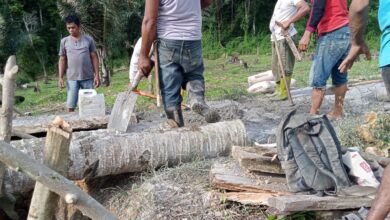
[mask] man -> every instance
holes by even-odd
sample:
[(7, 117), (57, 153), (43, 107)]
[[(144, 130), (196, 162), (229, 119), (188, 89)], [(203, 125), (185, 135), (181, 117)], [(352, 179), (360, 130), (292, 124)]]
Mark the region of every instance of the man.
[(138, 65), (143, 74), (147, 76), (152, 67), (152, 63), (148, 55), (153, 42), (157, 39), (158, 60), (159, 66), (159, 83), (165, 111), (168, 119), (173, 120), (180, 126), (185, 126), (181, 109), (182, 98), (180, 95), (180, 88), (186, 89), (188, 93), (188, 99), (192, 110), (203, 116), (208, 123), (216, 122), (220, 120), (218, 113), (207, 106), (204, 99), (205, 88), (203, 72), (204, 68), (202, 53), (201, 37), (202, 17), (201, 10), (211, 4), (212, 0), (145, 0), (145, 13), (142, 28), (142, 45)]
[[(270, 24), (270, 28), (271, 32), (275, 33), (276, 38), (277, 42), (275, 42), (271, 35), (272, 47), (272, 72), (274, 76), (276, 83), (276, 87), (275, 92), (270, 96), (276, 96), (274, 100), (287, 100), (287, 92), (285, 82), (282, 78), (281, 70), (280, 70), (278, 58), (275, 47), (277, 47), (279, 51), (288, 86), (290, 86), (291, 78), (293, 71), (295, 62), (295, 58), (292, 51), (289, 46), (282, 32), (282, 28), (283, 29), (288, 32), (291, 37), (295, 42), (297, 32), (294, 26), (294, 23), (306, 15), (310, 10), (310, 8), (307, 3), (303, 0), (278, 0), (275, 6), (272, 18)], [(276, 24), (276, 21), (280, 23), (282, 27)]]
[(92, 89), (94, 86), (98, 88), (100, 84), (99, 67), (99, 63), (96, 51), (96, 47), (93, 39), (89, 36), (81, 34), (80, 29), (80, 21), (76, 15), (70, 15), (65, 18), (66, 27), (70, 35), (62, 39), (60, 44), (59, 59), (59, 86), (61, 90), (65, 87), (64, 80), (65, 69), (66, 69), (67, 83), (67, 108), (68, 112), (74, 112), (77, 105), (78, 97), (78, 93), (80, 89)]
[[(364, 32), (367, 21), (368, 9), (368, 0), (354, 0), (351, 5), (350, 10), (350, 16), (352, 39), (352, 47), (346, 60), (340, 66), (340, 70), (346, 70), (352, 67), (354, 61), (358, 55), (362, 53), (366, 55), (367, 58), (370, 58), (370, 53), (368, 48), (364, 41)], [(378, 19), (380, 28), (382, 32), (381, 45), (380, 49), (379, 64), (382, 69), (382, 75), (388, 96), (390, 98), (390, 18), (389, 20), (390, 12), (390, 1), (380, 0), (379, 2)], [(377, 192), (377, 195), (366, 219), (369, 220), (381, 220), (385, 219), (390, 211), (390, 166), (387, 166), (384, 172), (381, 184)]]
[(347, 0), (312, 0), (312, 7), (310, 17), (307, 23), (306, 30), (299, 43), (299, 49), (305, 51), (310, 41), (311, 34), (316, 30), (318, 35), (317, 45), (314, 60), (310, 72), (310, 83), (313, 88), (311, 98), (311, 105), (310, 114), (318, 114), (324, 97), (327, 79), (332, 76), (332, 82), (335, 87), (335, 104), (333, 110), (327, 114), (328, 118), (332, 120), (340, 119), (343, 115), (343, 108), (344, 98), (347, 91), (347, 73), (341, 72), (338, 68), (347, 55), (351, 46), (348, 16)]

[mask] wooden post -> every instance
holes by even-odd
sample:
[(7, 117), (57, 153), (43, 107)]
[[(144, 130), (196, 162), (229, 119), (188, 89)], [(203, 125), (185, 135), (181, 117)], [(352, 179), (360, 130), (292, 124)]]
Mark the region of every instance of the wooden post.
[(119, 219), (106, 210), (101, 204), (84, 192), (72, 182), (61, 175), (57, 172), (39, 163), (24, 153), (16, 149), (7, 143), (0, 141), (0, 161), (7, 165), (12, 169), (26, 174), (34, 180), (43, 184), (51, 191), (66, 199), (65, 201), (72, 204), (84, 214), (94, 220), (115, 220)]
[(157, 100), (157, 107), (161, 107), (162, 103), (162, 98), (160, 89), (159, 76), (159, 62), (158, 51), (157, 46), (158, 46), (157, 42), (155, 43), (154, 44), (154, 48), (155, 66), (155, 73), (156, 83), (155, 87)]
[[(0, 112), (0, 139), (8, 143), (10, 142), (12, 133), (12, 117), (14, 101), (15, 87), (15, 83), (16, 75), (18, 71), (18, 67), (16, 64), (16, 56), (10, 56), (7, 61), (6, 65), (5, 70), (2, 89), (2, 106)], [(0, 197), (4, 195), (3, 184), (5, 170), (5, 166), (0, 163)]]
[[(72, 130), (68, 123), (66, 123), (63, 119), (56, 117), (52, 123), (48, 128), (45, 146), (44, 149), (44, 164), (64, 176), (67, 174), (69, 155), (69, 148), (72, 134)], [(49, 220), (54, 219), (55, 210), (58, 203), (59, 196), (51, 191), (41, 183), (37, 182), (34, 191), (30, 207), (28, 216), (28, 220)]]
[(151, 95), (153, 92), (153, 76), (151, 73), (148, 78), (148, 91)]

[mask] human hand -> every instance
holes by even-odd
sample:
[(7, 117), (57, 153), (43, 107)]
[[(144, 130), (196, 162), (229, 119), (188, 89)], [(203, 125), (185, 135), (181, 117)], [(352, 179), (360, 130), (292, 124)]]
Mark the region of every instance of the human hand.
[(140, 72), (141, 70), (142, 75), (146, 78), (147, 78), (151, 71), (153, 64), (152, 60), (148, 57), (142, 56), (140, 56), (138, 62), (138, 68)]
[(58, 85), (61, 90), (64, 88), (65, 88), (64, 79), (63, 78), (59, 78)]
[(276, 25), (277, 25), (283, 29), (284, 30), (288, 30), (289, 26), (290, 26), (290, 22), (288, 21), (281, 22), (277, 21), (275, 21)]
[(352, 67), (354, 62), (359, 55), (361, 54), (365, 54), (367, 60), (371, 60), (371, 54), (369, 49), (365, 42), (364, 41), (359, 44), (355, 43), (353, 43), (347, 56), (338, 68), (341, 73), (345, 73)]
[(298, 47), (299, 51), (306, 51), (310, 42), (311, 33), (307, 31), (305, 31), (305, 32), (301, 39), (300, 39)]
[(101, 83), (99, 74), (95, 74), (94, 80), (93, 84), (94, 82), (94, 87), (97, 88), (99, 87)]

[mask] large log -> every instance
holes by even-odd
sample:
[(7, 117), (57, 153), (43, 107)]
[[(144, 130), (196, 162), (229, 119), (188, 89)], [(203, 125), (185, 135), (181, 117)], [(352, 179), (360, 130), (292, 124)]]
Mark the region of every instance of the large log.
[[(17, 117), (13, 121), (13, 129), (23, 133), (30, 134), (45, 133), (51, 121), (53, 121), (56, 116), (54, 115), (44, 115), (40, 116)], [(93, 130), (106, 128), (107, 126), (109, 116), (99, 117), (84, 118), (80, 118), (77, 113), (68, 113), (66, 114), (58, 115), (70, 124), (70, 125), (74, 131), (81, 130)]]
[[(192, 127), (165, 131), (133, 133), (123, 133), (110, 130), (85, 131), (74, 133), (70, 148), (70, 166), (67, 175), (69, 179), (78, 180), (83, 178), (83, 174), (93, 162), (99, 161), (99, 165), (96, 172), (96, 176), (102, 176), (119, 174), (129, 172), (138, 172), (165, 165), (172, 165), (193, 160), (194, 158), (205, 157), (209, 158), (230, 155), (232, 145), (246, 145), (247, 139), (245, 127), (243, 123), (239, 120), (216, 123), (197, 128)], [(44, 145), (45, 138), (38, 138), (11, 142), (13, 146), (36, 159), (42, 162), (42, 149)], [(33, 183), (31, 179), (9, 170), (6, 180), (6, 185), (10, 192), (24, 192), (32, 189)]]

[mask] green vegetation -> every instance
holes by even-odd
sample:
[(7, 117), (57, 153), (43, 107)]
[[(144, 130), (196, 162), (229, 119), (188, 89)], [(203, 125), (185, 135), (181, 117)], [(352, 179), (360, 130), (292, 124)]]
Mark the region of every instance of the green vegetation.
[[(223, 57), (211, 60), (205, 58), (205, 75), (207, 91), (206, 95), (208, 100), (217, 100), (226, 99), (237, 100), (244, 97), (256, 96), (247, 93), (247, 77), (254, 74), (271, 69), (271, 59), (269, 55), (243, 55), (238, 58), (248, 63), (249, 68), (245, 69), (240, 63), (229, 63), (230, 57)], [(38, 82), (41, 92), (36, 94), (32, 89), (18, 89), (16, 94), (26, 97), (26, 100), (18, 106), (21, 110), (32, 112), (36, 114), (50, 110), (49, 105), (53, 109), (57, 109), (65, 106), (66, 94), (66, 90), (59, 90), (57, 84), (56, 78), (52, 77), (46, 85), (42, 80)], [(116, 97), (117, 93), (126, 91), (128, 82), (128, 75), (127, 71), (120, 71), (112, 75), (112, 84), (108, 87), (100, 87), (97, 92), (104, 94), (107, 107), (112, 107)], [(379, 79), (381, 78), (377, 64), (377, 60), (368, 61), (363, 60), (356, 63), (350, 73), (350, 81), (355, 81)], [(308, 76), (310, 68), (311, 62), (308, 58), (301, 62), (297, 62), (293, 78), (297, 79), (297, 87), (303, 87), (307, 86)], [(137, 110), (147, 110), (155, 101), (145, 97), (140, 97), (137, 101)], [(147, 90), (147, 83), (144, 79), (140, 85), (141, 90)]]
[[(120, 63), (127, 63), (132, 53), (132, 46), (140, 35), (141, 24), (144, 10), (144, 1), (140, 0), (125, 1), (109, 0), (92, 0), (76, 1), (54, 0), (0, 0), (0, 73), (7, 58), (12, 54), (16, 54), (20, 70), (17, 80), (18, 84), (35, 81), (44, 78), (54, 77), (57, 73), (57, 56), (60, 39), (67, 35), (62, 18), (70, 13), (77, 13), (81, 18), (83, 30), (94, 38), (102, 59), (111, 72)], [(203, 45), (205, 58), (218, 61), (220, 57), (235, 55), (250, 55), (257, 54), (259, 58), (259, 66), (264, 65), (263, 56), (271, 53), (269, 41), (270, 37), (269, 24), (275, 1), (217, 0), (203, 12)], [(366, 40), (376, 55), (378, 50), (380, 32), (377, 22), (378, 1), (371, 1)], [(303, 19), (295, 25), (299, 32), (303, 34), (307, 20)], [(312, 50), (315, 44), (313, 37)], [(256, 64), (251, 64), (256, 68)]]

